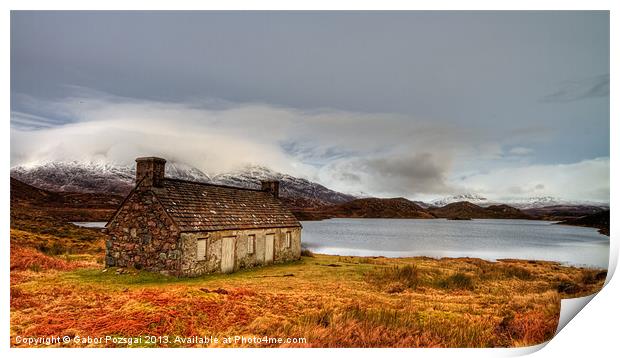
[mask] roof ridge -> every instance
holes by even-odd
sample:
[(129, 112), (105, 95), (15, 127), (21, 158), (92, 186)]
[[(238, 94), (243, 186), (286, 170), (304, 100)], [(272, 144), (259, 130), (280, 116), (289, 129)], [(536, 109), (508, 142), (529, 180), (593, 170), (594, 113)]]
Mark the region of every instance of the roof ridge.
[(259, 192), (267, 192), (265, 191), (260, 189), (256, 189), (240, 187), (233, 186), (229, 185), (200, 182), (182, 179), (164, 177), (163, 180), (174, 181), (186, 183), (202, 185), (206, 186), (210, 186), (226, 188), (232, 189), (243, 190)]

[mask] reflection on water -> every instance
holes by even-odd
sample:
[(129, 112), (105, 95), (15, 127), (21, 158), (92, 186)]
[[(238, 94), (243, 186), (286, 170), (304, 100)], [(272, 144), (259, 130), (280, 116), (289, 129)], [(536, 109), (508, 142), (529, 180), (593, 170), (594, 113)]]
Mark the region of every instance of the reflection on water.
[(556, 261), (571, 265), (607, 268), (609, 255), (609, 238), (598, 233), (596, 229), (561, 225), (556, 225), (548, 221), (483, 219), (467, 221), (458, 221), (439, 219), (332, 219), (321, 221), (303, 221), (302, 241), (304, 246), (318, 253), (342, 255), (399, 257), (416, 256), (447, 257), (476, 257), (489, 260), (504, 258), (514, 258)]
[(70, 222), (73, 224), (77, 226), (91, 228), (104, 228), (107, 222)]

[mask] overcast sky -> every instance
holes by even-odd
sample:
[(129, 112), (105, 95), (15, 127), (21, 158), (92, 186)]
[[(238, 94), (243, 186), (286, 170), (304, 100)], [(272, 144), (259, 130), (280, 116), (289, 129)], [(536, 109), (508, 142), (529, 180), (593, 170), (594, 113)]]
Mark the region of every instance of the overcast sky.
[(211, 175), (252, 163), (315, 180), (333, 189), (347, 192), (426, 199), (470, 191), (495, 199), (549, 195), (570, 199), (609, 201), (609, 16), (607, 12), (483, 12), (11, 12), (11, 166), (55, 160), (89, 160), (128, 164), (137, 156), (156, 155), (195, 166)]

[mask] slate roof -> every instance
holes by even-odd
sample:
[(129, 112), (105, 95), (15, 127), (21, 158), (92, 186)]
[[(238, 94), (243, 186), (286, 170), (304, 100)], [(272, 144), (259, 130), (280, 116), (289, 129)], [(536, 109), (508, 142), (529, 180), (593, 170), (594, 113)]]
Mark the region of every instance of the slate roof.
[(209, 231), (284, 227), (301, 227), (300, 223), (293, 215), (279, 200), (268, 193), (260, 190), (248, 189), (194, 182), (164, 178), (161, 187), (153, 188), (153, 192), (181, 231)]

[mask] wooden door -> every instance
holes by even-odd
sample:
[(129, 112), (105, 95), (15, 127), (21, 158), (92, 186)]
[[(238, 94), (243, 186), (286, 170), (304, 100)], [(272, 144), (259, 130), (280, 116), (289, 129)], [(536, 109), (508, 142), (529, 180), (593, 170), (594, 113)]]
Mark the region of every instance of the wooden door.
[(274, 260), (274, 246), (275, 234), (268, 234), (266, 235), (265, 244), (265, 263), (272, 263)]
[(234, 271), (235, 257), (235, 237), (223, 237), (222, 240), (222, 244), (221, 267), (221, 272), (225, 273), (229, 273)]

